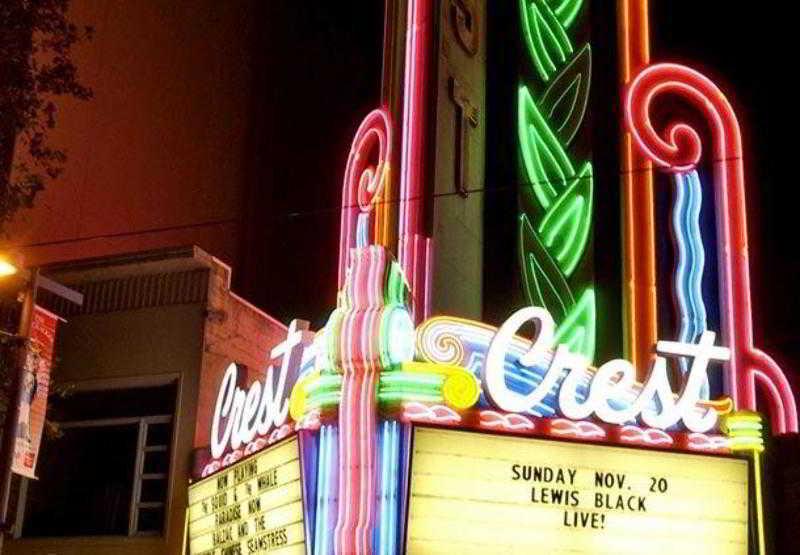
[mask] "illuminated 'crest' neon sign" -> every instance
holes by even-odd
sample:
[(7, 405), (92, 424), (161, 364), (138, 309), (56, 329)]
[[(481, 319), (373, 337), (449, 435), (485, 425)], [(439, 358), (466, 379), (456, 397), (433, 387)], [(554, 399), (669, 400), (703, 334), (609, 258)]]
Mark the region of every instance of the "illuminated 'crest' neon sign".
[[(400, 547), (403, 453), (409, 422), (531, 436), (542, 436), (713, 453), (763, 449), (760, 416), (732, 413), (733, 409), (755, 409), (755, 384), (765, 385), (775, 432), (797, 431), (796, 404), (780, 367), (753, 345), (747, 254), (741, 140), (735, 116), (721, 92), (705, 76), (679, 65), (653, 65), (632, 36), (646, 23), (646, 2), (622, 0), (626, 37), (623, 73), (627, 84), (625, 157), (626, 279), (628, 358), (589, 367), (595, 349), (596, 309), (592, 283), (569, 283), (584, 258), (591, 233), (592, 171), (590, 161), (574, 162), (567, 151), (583, 118), (591, 70), (589, 46), (575, 50), (566, 32), (580, 12), (583, 1), (519, 0), (529, 54), (546, 90), (534, 96), (527, 84), (518, 87), (518, 139), (538, 219), (525, 212), (520, 217), (520, 246), (529, 301), (554, 297), (562, 310), (554, 316), (544, 307), (532, 306), (515, 313), (500, 328), (455, 317), (429, 315), (432, 240), (425, 233), (422, 209), (426, 195), (425, 171), (428, 61), (435, 9), (432, 0), (408, 0), (403, 113), (381, 108), (369, 113), (355, 135), (343, 184), (337, 308), (311, 344), (304, 344), (304, 371), (292, 389), (289, 410), (295, 429), (317, 431), (314, 555), (396, 553)], [(714, 138), (716, 208), (718, 212), (723, 315), (722, 346), (715, 346), (715, 334), (707, 329), (701, 284), (704, 250), (697, 222), (703, 182), (695, 170), (702, 151), (698, 134), (683, 122), (668, 126), (662, 137), (649, 119), (652, 101), (664, 93), (676, 94), (698, 106), (710, 122)], [(657, 341), (652, 234), (652, 207), (632, 206), (632, 192), (639, 186), (646, 202), (652, 201), (651, 163), (675, 174), (677, 196), (672, 218), (680, 258), (674, 275), (681, 325), (679, 341)], [(236, 386), (235, 367), (222, 380), (213, 427), (213, 453), (240, 445), (285, 420), (283, 366), (278, 391), (254, 384), (246, 391)], [(707, 371), (712, 362), (725, 366), (727, 398), (710, 399)], [(676, 359), (685, 376), (679, 393), (672, 390), (668, 376), (668, 358)], [(516, 334), (531, 319), (539, 325), (533, 342)], [(392, 161), (400, 158), (400, 168), (393, 180)], [(629, 171), (642, 161), (641, 176)]]
[[(541, 381), (528, 393), (524, 395), (509, 388), (506, 382), (505, 360), (515, 333), (527, 321), (537, 321), (539, 331), (535, 342), (518, 360), (523, 366), (532, 366), (552, 348), (555, 326), (552, 317), (544, 308), (532, 307), (518, 311), (501, 326), (491, 341), (483, 368), (484, 385), (487, 396), (496, 407), (509, 412), (524, 412), (542, 401), (554, 388), (558, 389), (558, 411), (572, 420), (583, 420), (592, 416), (610, 424), (623, 424), (639, 420), (650, 428), (666, 430), (680, 424), (692, 432), (709, 432), (717, 423), (718, 413), (711, 406), (700, 407), (702, 386), (707, 380), (707, 368), (710, 361), (724, 362), (730, 358), (729, 349), (713, 345), (715, 333), (705, 331), (698, 344), (660, 341), (657, 346), (658, 355), (646, 382), (631, 400), (631, 392), (636, 373), (632, 363), (618, 358), (601, 365), (590, 379), (584, 399), (579, 401), (578, 388), (585, 384), (589, 362), (581, 356), (572, 353), (566, 345), (558, 346)], [(668, 357), (679, 357), (692, 361), (684, 388), (676, 398), (671, 386), (667, 370)]]

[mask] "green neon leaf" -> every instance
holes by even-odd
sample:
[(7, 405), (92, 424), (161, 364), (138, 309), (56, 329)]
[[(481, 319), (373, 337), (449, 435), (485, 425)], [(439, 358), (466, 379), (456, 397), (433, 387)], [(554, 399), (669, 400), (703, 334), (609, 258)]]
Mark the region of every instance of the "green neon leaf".
[(592, 363), (595, 353), (596, 317), (596, 302), (594, 289), (589, 286), (581, 296), (577, 304), (572, 307), (564, 320), (558, 326), (555, 336), (555, 344), (566, 344), (571, 352), (581, 354)]
[(549, 0), (549, 3), (556, 16), (564, 28), (569, 28), (572, 24), (579, 13), (583, 4), (583, 0)]
[(400, 266), (396, 261), (392, 261), (390, 267), (387, 277), (387, 281), (384, 293), (385, 304), (389, 305), (394, 304), (405, 305), (409, 304), (409, 288), (404, 274)]
[(593, 180), (591, 163), (586, 162), (572, 183), (549, 209), (540, 223), (538, 230), (544, 244), (557, 262), (565, 276), (570, 276), (578, 265), (587, 245), (592, 220), (593, 198)]
[(541, 241), (526, 215), (522, 214), (520, 218), (520, 242), (519, 249), (525, 289), (528, 302), (532, 305), (547, 308), (556, 320), (560, 321), (565, 318), (575, 302), (573, 295), (561, 271)]
[[(546, 0), (519, 0), (523, 33), (528, 51), (539, 74), (543, 81), (547, 82), (557, 70), (559, 66), (565, 63), (573, 48), (564, 26)], [(566, 17), (569, 10), (565, 10)]]
[(589, 97), (592, 66), (592, 56), (590, 44), (586, 44), (545, 90), (540, 103), (542, 112), (549, 118), (550, 124), (563, 143), (567, 145), (571, 143), (582, 123), (587, 109)]
[(543, 209), (548, 209), (558, 196), (558, 190), (565, 188), (575, 175), (574, 167), (562, 146), (533, 100), (528, 88), (523, 85), (518, 90), (518, 133), (522, 157), (525, 170), (535, 196)]

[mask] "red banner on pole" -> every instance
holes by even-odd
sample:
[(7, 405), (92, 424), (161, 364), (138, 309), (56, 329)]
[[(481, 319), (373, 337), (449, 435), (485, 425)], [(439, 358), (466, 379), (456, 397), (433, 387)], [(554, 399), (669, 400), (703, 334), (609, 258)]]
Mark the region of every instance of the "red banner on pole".
[(36, 305), (32, 315), (29, 345), (25, 357), (24, 375), (21, 384), (21, 396), (16, 431), (16, 436), (12, 471), (27, 478), (35, 478), (35, 472), (45, 420), (56, 331), (59, 317)]

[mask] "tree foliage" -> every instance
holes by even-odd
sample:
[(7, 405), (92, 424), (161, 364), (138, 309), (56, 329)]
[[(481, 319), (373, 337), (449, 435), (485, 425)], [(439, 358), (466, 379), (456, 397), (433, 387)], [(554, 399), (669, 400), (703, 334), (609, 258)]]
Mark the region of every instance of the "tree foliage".
[(73, 24), (68, 17), (69, 0), (0, 0), (0, 232), (18, 209), (32, 206), (34, 199), (47, 183), (57, 178), (63, 170), (66, 152), (50, 144), (48, 133), (57, 125), (57, 99), (62, 96), (86, 100), (92, 97), (92, 90), (80, 82), (76, 66), (72, 59), (72, 47), (91, 38), (92, 28)]

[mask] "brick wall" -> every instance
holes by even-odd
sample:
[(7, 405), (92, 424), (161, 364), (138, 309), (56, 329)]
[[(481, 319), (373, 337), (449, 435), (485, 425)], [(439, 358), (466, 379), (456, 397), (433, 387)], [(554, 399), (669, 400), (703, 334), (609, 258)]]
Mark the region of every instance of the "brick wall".
[(273, 347), (285, 338), (286, 327), (230, 291), (230, 269), (219, 261), (214, 260), (209, 278), (207, 312), (203, 341), (203, 347), (194, 444), (195, 449), (204, 449), (210, 445), (211, 422), (221, 379), (228, 365), (233, 362), (247, 367), (247, 374), (240, 377), (242, 387), (248, 385), (262, 376), (269, 363), (269, 354)]

